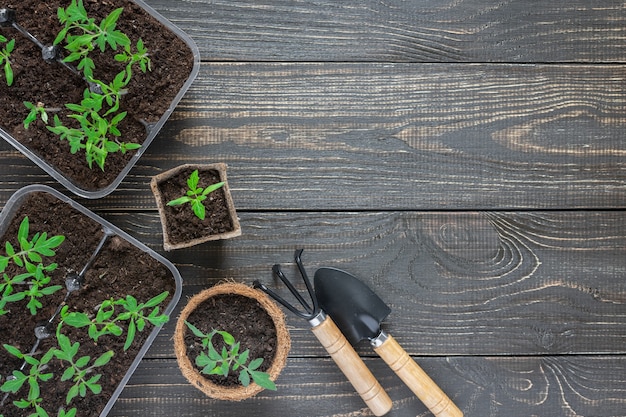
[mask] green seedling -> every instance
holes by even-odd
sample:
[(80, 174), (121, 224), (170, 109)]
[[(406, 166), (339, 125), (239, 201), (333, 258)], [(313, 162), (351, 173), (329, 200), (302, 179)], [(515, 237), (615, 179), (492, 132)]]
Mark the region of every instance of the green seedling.
[[(43, 266), (43, 258), (55, 256), (55, 249), (64, 241), (65, 237), (61, 235), (48, 238), (47, 232), (37, 233), (29, 239), (29, 218), (25, 216), (19, 226), (17, 238), (20, 248), (15, 248), (8, 240), (5, 244), (6, 255), (0, 255), (0, 273), (2, 273), (2, 280), (0, 284), (0, 316), (9, 312), (5, 308), (8, 303), (29, 299), (27, 306), (33, 316), (43, 306), (39, 299), (47, 295), (51, 295), (63, 287), (59, 285), (49, 285), (51, 279), (47, 274), (55, 270), (59, 266), (55, 263)], [(10, 264), (16, 266), (21, 272), (12, 276), (8, 275), (5, 271)], [(19, 287), (28, 287), (20, 292)]]
[[(109, 96), (98, 94), (86, 89), (84, 93), (84, 98), (80, 104), (66, 104), (66, 107), (74, 112), (68, 116), (79, 123), (80, 128), (73, 128), (65, 126), (59, 117), (55, 114), (53, 126), (48, 126), (49, 130), (59, 136), (61, 140), (68, 140), (70, 147), (70, 152), (74, 154), (81, 150), (85, 151), (87, 163), (92, 169), (94, 161), (103, 172), (106, 160), (109, 153), (119, 152), (126, 153), (127, 151), (140, 148), (141, 144), (121, 142), (117, 139), (122, 135), (117, 125), (126, 117), (127, 113), (123, 112), (108, 117), (111, 113), (107, 111), (104, 115), (99, 114), (103, 108), (103, 104)], [(115, 99), (117, 104), (119, 107), (119, 99)]]
[(169, 206), (174, 206), (187, 203), (191, 203), (191, 206), (194, 213), (199, 219), (204, 220), (206, 215), (206, 208), (202, 202), (207, 198), (208, 194), (222, 187), (226, 183), (222, 182), (211, 185), (205, 188), (198, 187), (199, 179), (199, 175), (198, 170), (194, 170), (187, 181), (188, 189), (186, 195), (171, 201), (166, 204)]
[(63, 61), (72, 62), (78, 61), (78, 70), (82, 71), (88, 79), (93, 79), (93, 72), (95, 65), (89, 54), (97, 47), (104, 53), (107, 45), (113, 50), (117, 50), (118, 46), (130, 46), (130, 40), (124, 33), (116, 29), (117, 22), (124, 8), (116, 9), (103, 19), (99, 25), (95, 23), (95, 19), (88, 16), (82, 0), (73, 0), (67, 8), (58, 8), (57, 17), (64, 26), (53, 41), (55, 45), (65, 41), (65, 47), (70, 53)]
[(24, 354), (18, 348), (4, 343), (4, 348), (12, 355), (25, 361), (30, 367), (30, 371), (26, 374), (20, 370), (13, 371), (12, 378), (8, 378), (0, 387), (0, 391), (7, 393), (17, 393), (24, 385), (29, 387), (27, 397), (14, 401), (14, 405), (21, 409), (33, 409), (35, 414), (28, 414), (31, 416), (48, 416), (42, 406), (41, 389), (39, 383), (50, 380), (54, 374), (45, 372), (48, 367), (48, 363), (53, 359), (53, 352), (50, 350), (39, 359), (29, 354)]
[[(201, 372), (208, 375), (221, 375), (225, 377), (231, 372), (239, 372), (239, 382), (244, 386), (248, 386), (251, 380), (261, 387), (271, 390), (276, 390), (275, 384), (270, 378), (269, 374), (258, 370), (263, 361), (263, 358), (257, 358), (249, 361), (249, 348), (240, 353), (240, 343), (228, 332), (214, 329), (208, 334), (204, 333), (192, 324), (186, 321), (185, 322), (187, 326), (195, 336), (201, 339), (201, 343), (204, 350), (196, 358), (196, 365), (201, 368)], [(217, 333), (222, 337), (225, 345), (219, 353), (213, 344), (212, 339)]]
[(33, 123), (39, 116), (43, 122), (47, 125), (49, 117), (43, 103), (39, 102), (35, 104), (31, 102), (25, 101), (24, 104), (26, 108), (30, 111), (26, 118), (25, 118), (23, 123), (25, 129), (28, 129), (31, 123)]
[[(132, 77), (132, 68), (136, 63), (142, 72), (151, 71), (151, 61), (147, 50), (141, 38), (136, 44), (136, 52), (132, 51), (131, 42), (127, 35), (116, 28), (118, 20), (123, 10), (122, 8), (115, 9), (98, 24), (88, 16), (82, 0), (73, 0), (67, 8), (59, 8), (57, 12), (58, 19), (64, 26), (54, 39), (54, 45), (65, 42), (65, 48), (69, 53), (63, 60), (68, 63), (78, 62), (77, 69), (82, 73), (89, 84), (98, 88), (86, 88), (81, 104), (65, 104), (72, 113), (67, 116), (75, 120), (79, 127), (68, 126), (55, 114), (53, 126), (48, 126), (49, 130), (59, 136), (61, 140), (68, 140), (71, 154), (84, 150), (88, 164), (91, 169), (94, 163), (104, 171), (107, 154), (118, 152), (124, 153), (140, 148), (140, 144), (120, 141), (121, 133), (118, 126), (126, 116), (127, 112), (120, 112), (120, 102)], [(108, 47), (115, 51), (122, 50), (113, 57), (116, 61), (126, 63), (125, 68), (117, 74), (113, 81), (107, 83), (94, 77), (95, 64), (89, 53), (95, 50), (104, 52)]]
[(68, 390), (66, 397), (66, 404), (69, 404), (74, 397), (80, 396), (84, 398), (89, 390), (96, 395), (100, 394), (102, 390), (101, 386), (98, 382), (102, 375), (100, 374), (93, 374), (95, 369), (102, 367), (107, 364), (114, 355), (113, 351), (108, 351), (102, 354), (89, 365), (92, 357), (86, 356), (77, 357), (80, 346), (80, 342), (71, 343), (68, 337), (61, 333), (57, 330), (57, 339), (59, 348), (51, 350), (54, 356), (68, 364), (61, 378), (62, 381), (71, 381), (75, 384)]
[(3, 67), (4, 72), (7, 84), (10, 87), (13, 83), (14, 77), (13, 70), (11, 65), (10, 56), (14, 49), (15, 45), (15, 39), (8, 40), (5, 36), (0, 35), (0, 44), (5, 44), (0, 51), (0, 63)]
[[(56, 335), (59, 346), (51, 348), (39, 359), (30, 354), (24, 354), (17, 348), (7, 344), (2, 345), (10, 354), (25, 361), (30, 367), (28, 374), (18, 370), (13, 371), (12, 378), (6, 380), (0, 387), (0, 391), (15, 394), (25, 385), (29, 387), (28, 396), (12, 403), (20, 409), (35, 411), (28, 416), (49, 417), (42, 403), (40, 382), (47, 382), (53, 377), (53, 373), (45, 373), (52, 359), (56, 358), (63, 362), (65, 370), (61, 377), (61, 381), (71, 381), (75, 384), (68, 390), (66, 397), (66, 404), (69, 404), (77, 396), (85, 397), (88, 390), (97, 395), (102, 391), (102, 387), (97, 383), (103, 375), (94, 373), (96, 369), (102, 367), (108, 363), (113, 355), (113, 351), (107, 351), (101, 355), (90, 364), (91, 360), (89, 356), (76, 357), (80, 346), (79, 342), (71, 343), (68, 337), (59, 332), (60, 325)], [(75, 417), (77, 412), (76, 407), (67, 411), (59, 409), (57, 417)]]
[[(120, 336), (124, 333), (120, 324), (127, 321), (127, 335), (124, 350), (126, 350), (131, 346), (137, 331), (143, 331), (147, 322), (156, 326), (168, 322), (168, 316), (159, 314), (159, 306), (168, 295), (167, 291), (154, 297), (145, 303), (138, 303), (136, 299), (130, 295), (118, 300), (106, 300), (101, 303), (95, 317), (91, 318), (86, 314), (81, 312), (68, 312), (65, 306), (61, 311), (62, 323), (78, 328), (89, 326), (88, 334), (96, 342), (101, 336), (108, 335)], [(120, 307), (121, 312), (116, 312), (116, 307)], [(148, 314), (143, 311), (152, 309)]]

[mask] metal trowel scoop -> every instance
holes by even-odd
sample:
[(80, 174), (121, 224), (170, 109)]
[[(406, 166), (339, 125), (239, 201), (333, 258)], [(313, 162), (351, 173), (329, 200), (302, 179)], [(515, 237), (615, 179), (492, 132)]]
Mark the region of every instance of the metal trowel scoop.
[(393, 337), (382, 330), (380, 324), (387, 316), (392, 311), (371, 289), (351, 274), (335, 268), (321, 268), (316, 271), (314, 279), (315, 293), (321, 308), (328, 313), (351, 344), (355, 345), (362, 340), (368, 339), (376, 352), (428, 408), (436, 417), (460, 417), (464, 414), (408, 354), (397, 342)]

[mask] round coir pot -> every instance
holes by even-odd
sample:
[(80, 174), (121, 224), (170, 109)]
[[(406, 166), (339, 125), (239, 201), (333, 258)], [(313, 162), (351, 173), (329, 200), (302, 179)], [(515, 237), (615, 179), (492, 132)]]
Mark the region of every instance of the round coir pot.
[[(202, 374), (193, 361), (198, 352), (197, 344), (190, 344), (185, 338), (194, 335), (184, 322), (189, 321), (196, 325), (195, 320), (200, 320), (205, 316), (231, 314), (237, 315), (234, 321), (238, 322), (242, 328), (252, 327), (245, 324), (252, 314), (267, 314), (271, 320), (267, 320), (274, 329), (275, 341), (272, 345), (274, 355), (265, 371), (269, 374), (272, 381), (276, 380), (286, 363), (291, 344), (289, 333), (286, 326), (283, 312), (266, 294), (242, 283), (229, 282), (218, 284), (192, 297), (181, 313), (176, 325), (174, 337), (174, 344), (178, 365), (186, 379), (193, 385), (208, 396), (212, 398), (231, 401), (238, 401), (252, 397), (264, 389), (252, 381), (247, 387), (237, 384), (226, 385), (222, 382), (210, 380), (217, 377)], [(247, 304), (251, 301), (255, 306), (242, 315), (227, 311), (238, 303), (238, 299)], [(240, 330), (220, 328), (232, 334), (238, 341)], [(225, 304), (224, 310), (219, 310), (220, 306)], [(206, 333), (213, 329), (202, 329)], [(241, 351), (245, 350), (248, 346), (242, 346)]]

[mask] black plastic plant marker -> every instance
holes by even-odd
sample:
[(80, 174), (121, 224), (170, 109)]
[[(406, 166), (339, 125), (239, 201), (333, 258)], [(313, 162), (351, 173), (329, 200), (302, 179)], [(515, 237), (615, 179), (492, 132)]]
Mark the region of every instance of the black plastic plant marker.
[(320, 308), (313, 288), (301, 261), (302, 248), (295, 251), (294, 258), (307, 290), (311, 303), (307, 302), (283, 273), (279, 265), (274, 265), (272, 271), (287, 287), (301, 306), (302, 310), (298, 309), (259, 281), (255, 279), (254, 286), (266, 293), (299, 317), (307, 320), (311, 326), (311, 330), (365, 402), (376, 416), (381, 416), (387, 413), (392, 407), (391, 400), (375, 378), (352, 347), (339, 330), (331, 318)]

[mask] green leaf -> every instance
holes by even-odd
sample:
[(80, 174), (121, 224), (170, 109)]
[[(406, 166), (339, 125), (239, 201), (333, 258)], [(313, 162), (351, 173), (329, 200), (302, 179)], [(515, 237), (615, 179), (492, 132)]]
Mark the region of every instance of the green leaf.
[(235, 342), (235, 338), (229, 333), (225, 331), (220, 331), (216, 332), (219, 333), (222, 337), (224, 341), (227, 345), (232, 346)]
[(221, 375), (226, 377), (227, 375), (228, 377), (229, 369), (229, 365), (227, 361), (226, 361), (224, 362), (223, 362), (220, 368), (221, 368)]
[(223, 182), (220, 182), (213, 184), (203, 190), (202, 195), (206, 196), (207, 195), (212, 192), (222, 187), (225, 183)]
[(75, 369), (72, 367), (68, 367), (64, 372), (62, 375), (61, 380), (61, 381), (65, 381), (69, 380), (73, 377), (75, 373)]
[(244, 370), (242, 370), (239, 375), (239, 382), (245, 387), (247, 387), (250, 383), (250, 376), (248, 372)]
[(159, 305), (161, 303), (168, 297), (169, 293), (168, 291), (165, 291), (147, 301), (144, 305), (145, 308), (155, 307)]
[[(8, 256), (11, 257), (15, 256), (15, 250), (13, 246), (10, 242), (7, 241), (5, 244), (5, 250)], [(7, 262), (8, 264), (8, 260), (7, 258)]]
[(68, 391), (66, 398), (66, 404), (69, 404), (72, 400), (74, 398), (77, 396), (78, 396), (79, 390), (79, 386), (77, 385), (73, 385)]
[(208, 352), (209, 358), (216, 361), (220, 361), (222, 360), (222, 356), (216, 351), (212, 344), (209, 344), (208, 348)]
[(9, 302), (14, 302), (22, 300), (26, 297), (26, 293), (24, 292), (16, 292), (18, 293), (11, 294), (4, 297), (3, 298), (4, 301)]
[(203, 338), (207, 337), (207, 335), (206, 335), (195, 326), (187, 321), (185, 319), (185, 323), (190, 330), (191, 330), (194, 335), (202, 339)]
[(12, 68), (9, 61), (7, 60), (4, 65), (4, 70), (7, 83), (8, 87), (12, 85), (14, 80), (14, 76)]
[(77, 312), (73, 312), (63, 317), (63, 322), (73, 327), (79, 328), (87, 326), (91, 324), (91, 321), (87, 315), (83, 313)]
[(27, 379), (26, 375), (24, 375), (21, 371), (13, 371), (13, 375), (16, 379), (8, 379), (4, 382), (0, 388), (1, 392), (8, 392), (15, 393), (20, 390), (23, 385)]
[(3, 344), (3, 347), (12, 355), (18, 358), (22, 359), (24, 356), (19, 349), (11, 345), (5, 344)]
[(59, 285), (55, 285), (55, 286), (46, 287), (42, 289), (41, 290), (41, 294), (44, 295), (50, 295), (63, 288), (63, 287)]
[(105, 17), (101, 23), (100, 27), (104, 32), (108, 32), (110, 30), (114, 29), (119, 18), (119, 17), (123, 11), (123, 8), (120, 8), (113, 10), (109, 15)]
[(58, 417), (76, 417), (77, 409), (75, 408), (73, 408), (66, 412), (64, 409), (60, 409), (59, 412)]
[(9, 262), (9, 258), (7, 257), (0, 256), (0, 272), (3, 272), (6, 268), (7, 267)]
[(180, 205), (191, 201), (191, 199), (189, 197), (185, 196), (179, 198), (168, 202), (167, 205), (170, 206)]
[(198, 170), (194, 170), (187, 181), (187, 184), (190, 190), (196, 190), (199, 180), (199, 174)]
[(253, 370), (255, 370), (259, 368), (263, 361), (263, 358), (257, 358), (253, 360), (252, 360), (248, 366), (248, 369)]
[(136, 328), (134, 320), (131, 320), (129, 323), (126, 341), (123, 348), (125, 352), (131, 346), (135, 336), (136, 332)]
[(101, 355), (101, 356), (97, 358), (93, 365), (95, 367), (100, 367), (106, 365), (111, 359), (114, 355), (113, 351), (109, 350)]
[(82, 356), (75, 362), (75, 366), (79, 368), (83, 368), (87, 366), (91, 358), (89, 357), (91, 356)]
[[(245, 365), (245, 364), (248, 360), (250, 351), (248, 350), (250, 349), (246, 349), (237, 359), (237, 362), (241, 364), (241, 365)], [(255, 367), (254, 369), (256, 369)]]
[(19, 242), (28, 241), (29, 225), (29, 220), (27, 216), (26, 215), (20, 224), (18, 231), (17, 237)]
[(101, 393), (102, 389), (101, 385), (97, 384), (97, 381), (101, 378), (101, 374), (98, 374), (89, 379), (90, 380), (86, 382), (86, 384), (92, 392), (93, 394), (97, 395)]
[(191, 203), (193, 212), (200, 220), (204, 220), (206, 215), (206, 210), (204, 206), (201, 202), (197, 200), (193, 200)]
[(271, 390), (276, 390), (276, 386), (275, 384), (270, 378), (269, 374), (268, 374), (264, 372), (252, 371), (251, 374), (253, 381), (258, 385), (264, 388)]

